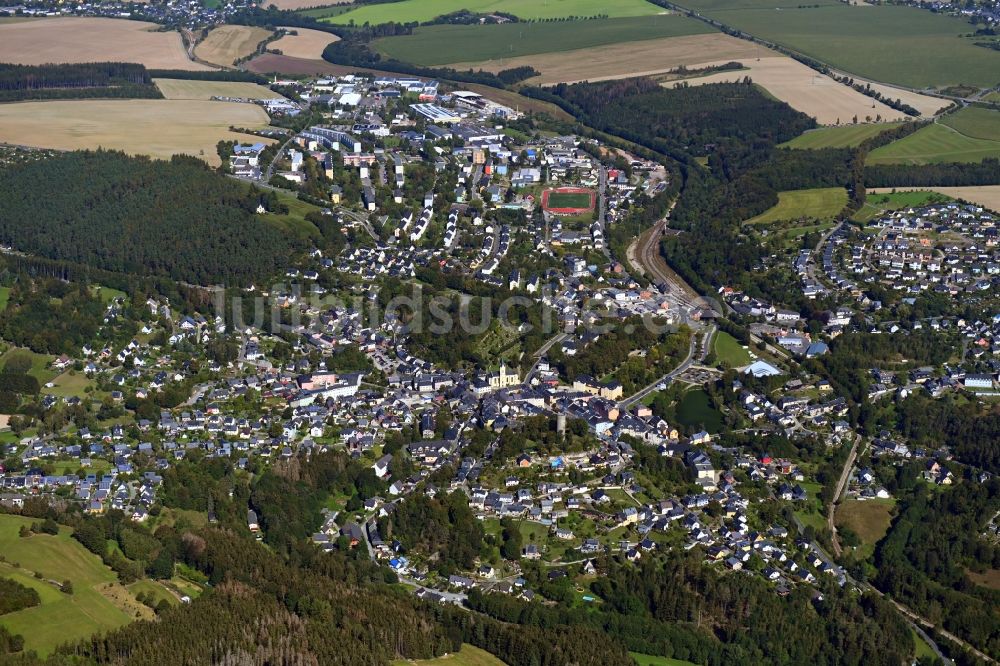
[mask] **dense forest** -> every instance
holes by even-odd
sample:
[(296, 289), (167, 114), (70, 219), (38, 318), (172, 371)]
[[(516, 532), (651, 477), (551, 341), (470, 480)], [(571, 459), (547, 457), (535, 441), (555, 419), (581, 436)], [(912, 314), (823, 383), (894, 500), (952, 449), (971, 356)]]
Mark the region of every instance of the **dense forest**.
[(906, 499), (888, 534), (878, 545), (875, 556), (877, 572), (872, 582), (880, 589), (989, 654), (1000, 655), (1000, 620), (994, 612), (1000, 603), (1000, 592), (973, 584), (966, 573), (969, 568), (1000, 568), (1000, 548), (979, 537), (986, 525), (1000, 509), (1000, 481), (993, 479), (985, 483), (966, 482), (935, 493), (925, 484), (917, 484), (911, 496)]
[(0, 102), (39, 99), (116, 98), (163, 98), (144, 66), (140, 64), (115, 62), (26, 65), (0, 63)]
[(114, 151), (68, 152), (45, 160), (9, 168), (0, 180), (0, 197), (5, 203), (0, 222), (0, 241), (22, 252), (126, 274), (157, 275), (197, 284), (227, 283), (243, 284), (271, 276), (283, 269), (293, 250), (283, 234), (254, 215), (261, 202), (267, 207), (274, 193), (256, 190), (211, 171), (204, 163), (194, 157), (176, 156), (169, 161), (130, 157)]
[(944, 399), (932, 400), (919, 392), (898, 405), (896, 412), (898, 417), (896, 425), (902, 435), (914, 442), (930, 446), (944, 444), (949, 445), (958, 460), (996, 474), (1000, 474), (1000, 413), (994, 410), (985, 412), (977, 402), (960, 401), (950, 397)]
[(432, 498), (418, 494), (397, 505), (393, 513), (379, 521), (380, 534), (386, 539), (397, 539), (406, 546), (427, 554), (437, 554), (438, 570), (445, 574), (452, 573), (457, 569), (468, 570), (474, 567), (475, 560), (482, 548), (484, 534), (482, 526), (468, 506), (468, 499), (462, 492)]
[(684, 153), (703, 156), (722, 148), (736, 149), (759, 142), (780, 143), (816, 126), (815, 121), (767, 95), (750, 83), (729, 83), (667, 89), (647, 77), (601, 83), (560, 84), (548, 90), (526, 89), (525, 94), (554, 101), (588, 125), (666, 154)]
[(10, 578), (0, 577), (0, 615), (18, 611), (27, 608), (40, 605), (40, 598), (38, 592), (31, 588), (25, 586)]
[[(6, 340), (40, 353), (57, 354), (78, 354), (83, 345), (92, 342), (102, 324), (107, 306), (88, 284), (68, 283), (53, 279), (33, 279), (21, 278), (11, 287), (9, 304), (0, 315), (0, 334)], [(117, 324), (123, 338), (134, 334), (138, 328), (134, 324), (122, 321)], [(15, 375), (5, 368), (4, 373), (9, 376), (28, 376), (21, 373)]]
[(867, 187), (948, 186), (1000, 185), (1000, 160), (992, 157), (977, 163), (945, 163), (921, 165), (883, 164), (866, 166), (864, 172), (864, 179)]
[(591, 587), (604, 603), (591, 609), (556, 607), (473, 591), (468, 602), (473, 609), (506, 622), (545, 627), (575, 626), (592, 627), (604, 632), (610, 641), (623, 643), (629, 650), (712, 666), (735, 664), (838, 664), (895, 665), (906, 662), (914, 647), (908, 628), (891, 606), (873, 595), (858, 596), (833, 584), (824, 587), (822, 601), (813, 600), (808, 589), (800, 587), (785, 598), (775, 595), (773, 589), (759, 577), (723, 575), (704, 566), (698, 553), (688, 553), (664, 562), (650, 558), (634, 568), (608, 559), (597, 560), (603, 575)]

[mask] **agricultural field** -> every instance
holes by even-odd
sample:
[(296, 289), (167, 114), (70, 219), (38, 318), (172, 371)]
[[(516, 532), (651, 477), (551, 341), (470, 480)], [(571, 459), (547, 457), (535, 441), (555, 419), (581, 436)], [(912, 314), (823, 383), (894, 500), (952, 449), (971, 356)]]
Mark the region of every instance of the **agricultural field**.
[(956, 162), (978, 162), (988, 158), (1000, 157), (1000, 111), (971, 108), (965, 108), (890, 144), (872, 151), (868, 158), (869, 164), (920, 164)]
[(275, 51), (279, 51), (284, 55), (300, 58), (313, 59), (320, 59), (325, 48), (328, 44), (340, 40), (338, 36), (318, 30), (313, 30), (302, 28), (295, 27), (282, 29), (293, 31), (297, 34), (287, 34), (275, 41), (268, 44), (267, 49)]
[(208, 81), (172, 79), (154, 79), (154, 82), (166, 99), (173, 100), (211, 100), (212, 96), (254, 99), (280, 99), (282, 96), (261, 85), (247, 82)]
[(483, 13), (500, 11), (512, 14), (524, 19), (543, 19), (605, 15), (612, 17), (647, 16), (665, 13), (664, 9), (643, 0), (623, 0), (610, 4), (602, 0), (548, 0), (542, 3), (535, 0), (404, 0), (387, 4), (365, 5), (326, 20), (330, 22), (345, 25), (352, 22), (357, 25), (386, 23), (392, 21), (399, 23), (422, 22), (461, 10)]
[[(0, 565), (0, 575), (11, 578), (38, 591), (42, 601), (40, 605), (0, 617), (0, 623), (13, 633), (20, 633), (25, 637), (27, 649), (33, 649), (44, 655), (52, 652), (58, 644), (88, 637), (93, 633), (112, 629), (126, 624), (142, 612), (137, 603), (118, 582), (113, 572), (102, 563), (100, 559), (70, 537), (70, 530), (64, 526), (57, 536), (41, 534), (22, 539), (18, 533), (21, 525), (30, 524), (33, 520), (10, 515), (0, 515), (0, 551), (8, 561)], [(68, 579), (73, 582), (73, 595), (64, 594), (53, 581), (61, 582)], [(42, 580), (35, 577), (34, 572), (42, 574)]]
[(841, 3), (829, 2), (823, 6), (777, 7), (762, 0), (734, 4), (720, 0), (683, 0), (683, 4), (725, 24), (783, 45), (842, 70), (880, 82), (919, 88), (968, 84), (983, 88), (997, 85), (1000, 80), (1000, 52), (974, 46), (973, 40), (961, 37), (971, 32), (971, 26), (964, 20), (909, 7), (884, 5), (874, 6), (851, 6)]
[(782, 147), (796, 149), (851, 148), (856, 147), (866, 140), (876, 136), (889, 129), (896, 127), (901, 123), (884, 123), (880, 124), (863, 124), (826, 127), (811, 130), (779, 146)]
[(274, 4), (278, 9), (282, 10), (295, 11), (338, 4), (346, 5), (350, 5), (350, 0), (346, 2), (336, 3), (329, 0), (271, 0), (270, 4)]
[[(855, 118), (864, 122), (887, 120), (902, 120), (908, 116), (824, 75), (791, 58), (785, 57), (760, 57), (753, 59), (744, 59), (739, 61), (746, 69), (719, 72), (702, 77), (684, 79), (683, 85), (695, 85), (741, 81), (747, 77), (780, 100), (785, 102), (795, 109), (812, 117), (821, 125), (838, 125), (842, 123), (854, 122)], [(679, 84), (673, 82), (665, 85), (671, 87)]]
[(229, 131), (230, 126), (253, 128), (264, 127), (270, 122), (262, 108), (251, 104), (188, 100), (90, 100), (68, 101), (59, 100), (0, 105), (0, 141), (63, 150), (107, 148), (122, 150), (128, 153), (164, 158), (179, 153), (194, 155), (214, 166), (221, 164), (215, 146), (219, 140), (262, 141), (259, 137)]
[[(909, 190), (902, 188), (874, 188), (866, 190), (866, 200), (863, 206), (851, 217), (857, 222), (868, 222), (886, 212), (950, 201), (952, 197), (936, 190), (932, 192), (926, 188), (916, 188)], [(997, 204), (1000, 205), (1000, 186), (995, 186), (997, 193)], [(945, 189), (959, 189), (978, 190), (983, 188), (975, 187)]]
[(665, 15), (656, 16), (588, 20), (545, 23), (512, 23), (497, 25), (436, 25), (417, 28), (412, 35), (384, 38), (373, 42), (374, 49), (392, 58), (421, 65), (434, 66), (457, 62), (472, 62), (509, 59), (518, 57), (679, 36), (715, 33), (714, 29), (702, 22), (679, 15)]
[(827, 220), (831, 218), (841, 211), (847, 203), (847, 191), (842, 188), (818, 188), (814, 189), (778, 192), (779, 203), (770, 209), (746, 222), (751, 225), (759, 225), (788, 220), (807, 219)]
[(542, 85), (562, 82), (597, 81), (637, 76), (661, 74), (683, 66), (696, 66), (709, 62), (723, 62), (776, 54), (750, 42), (719, 33), (709, 33), (638, 41), (623, 45), (609, 45), (506, 59), (501, 61), (455, 63), (450, 65), (458, 69), (473, 67), (495, 72), (512, 67), (531, 66), (540, 72), (540, 76), (525, 81), (530, 85)]
[(719, 363), (732, 368), (742, 367), (750, 364), (752, 360), (748, 351), (731, 335), (723, 331), (718, 331), (713, 338), (713, 351)]
[(504, 662), (487, 652), (468, 644), (463, 644), (459, 652), (433, 659), (421, 660), (398, 660), (391, 662), (391, 666), (505, 666)]
[(157, 24), (137, 21), (90, 17), (61, 17), (40, 20), (0, 23), (0, 62), (33, 65), (54, 63), (109, 61), (136, 62), (150, 68), (205, 71), (213, 68), (191, 61), (188, 57), (179, 33), (175, 31), (159, 31)]
[(231, 66), (238, 60), (246, 57), (254, 53), (260, 43), (271, 35), (270, 31), (262, 28), (237, 25), (222, 25), (213, 29), (195, 48), (195, 55), (200, 59), (209, 63), (225, 67)]

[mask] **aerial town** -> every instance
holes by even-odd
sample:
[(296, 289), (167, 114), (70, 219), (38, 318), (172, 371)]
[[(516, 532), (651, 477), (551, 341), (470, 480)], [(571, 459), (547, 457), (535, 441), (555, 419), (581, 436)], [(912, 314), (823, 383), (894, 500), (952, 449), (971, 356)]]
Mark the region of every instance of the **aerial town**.
[[(194, 109), (179, 131), (199, 140), (173, 153), (143, 146), (180, 140), (154, 116), (123, 145), (106, 138), (94, 117), (79, 116), (65, 145), (18, 124), (24, 141), (0, 138), (0, 616), (0, 664), (286, 663), (444, 666), (713, 666), (720, 664), (993, 665), (1000, 656), (1000, 480), (1000, 164), (998, 156), (1000, 80), (970, 83), (860, 74), (792, 47), (740, 13), (772, 11), (745, 0), (730, 18), (702, 0), (685, 5), (657, 1), (631, 15), (589, 4), (576, 14), (512, 5), (426, 16), (409, 0), (313, 6), (237, 2), (26, 3), (0, 9), (0, 28), (81, 19), (151, 22), (178, 44), (191, 71), (114, 61), (0, 64), (0, 133), (12, 106), (68, 104), (115, 114), (117, 100)], [(719, 36), (719, 57), (639, 73), (580, 72), (536, 40), (566, 40), (565, 53), (614, 48), (624, 29), (650, 33), (628, 44)], [(806, 69), (815, 88), (861, 100), (866, 120), (817, 117), (779, 93), (763, 60)], [(946, 20), (963, 27), (962, 48), (997, 52), (995, 5), (893, 4), (914, 25)], [(226, 65), (206, 61), (206, 36), (227, 27), (267, 33)], [(285, 40), (327, 34), (311, 59)], [(681, 35), (661, 36), (660, 19), (699, 25)], [(201, 112), (226, 111), (203, 137)], [(851, 10), (855, 2), (788, 10)], [(951, 152), (926, 156), (947, 137)], [(443, 55), (420, 50), (435, 39)]]

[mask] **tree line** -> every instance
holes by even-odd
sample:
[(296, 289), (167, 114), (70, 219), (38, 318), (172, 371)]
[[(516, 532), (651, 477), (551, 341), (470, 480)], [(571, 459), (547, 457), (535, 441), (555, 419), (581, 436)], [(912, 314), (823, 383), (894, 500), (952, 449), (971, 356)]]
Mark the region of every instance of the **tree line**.
[(163, 98), (149, 73), (142, 64), (117, 62), (27, 65), (0, 63), (0, 101), (19, 101), (33, 99), (121, 98)]

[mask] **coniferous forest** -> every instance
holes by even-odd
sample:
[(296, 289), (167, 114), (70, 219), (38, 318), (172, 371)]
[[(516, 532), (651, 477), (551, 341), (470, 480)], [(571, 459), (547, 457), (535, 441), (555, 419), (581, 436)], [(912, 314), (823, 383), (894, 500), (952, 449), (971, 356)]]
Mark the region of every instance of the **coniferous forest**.
[(194, 284), (234, 283), (245, 284), (279, 272), (292, 251), (291, 241), (257, 216), (256, 209), (263, 203), (268, 209), (273, 193), (256, 190), (210, 170), (204, 162), (192, 157), (176, 156), (169, 161), (130, 157), (116, 151), (69, 152), (50, 159), (9, 168), (0, 179), (0, 200), (5, 201), (0, 216), (0, 242), (24, 253), (118, 273), (162, 276)]

